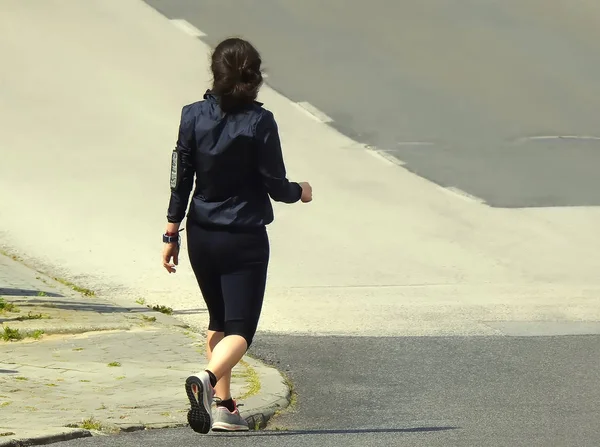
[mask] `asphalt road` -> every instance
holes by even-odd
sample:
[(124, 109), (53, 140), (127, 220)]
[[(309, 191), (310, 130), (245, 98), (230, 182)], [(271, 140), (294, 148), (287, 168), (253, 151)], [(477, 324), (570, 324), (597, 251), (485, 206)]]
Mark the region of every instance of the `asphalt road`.
[(268, 336), (261, 334), (252, 353), (288, 372), (299, 395), (296, 408), (273, 420), (268, 430), (246, 434), (201, 436), (188, 429), (160, 430), (78, 440), (60, 444), (66, 447), (122, 447), (148, 445), (159, 447), (177, 445), (183, 447), (201, 445), (209, 447), (232, 446), (363, 446), (524, 446), (598, 446), (600, 440), (600, 336), (530, 337), (404, 338)]
[[(331, 125), (359, 141), (395, 155), (410, 170), (440, 185), (457, 188), (499, 207), (600, 205), (600, 131), (597, 120), (600, 109), (600, 7), (594, 1), (544, 0), (479, 1), (475, 0), (375, 0), (358, 2), (305, 0), (218, 1), (146, 0), (169, 18), (185, 19), (208, 35), (204, 39), (211, 45), (230, 35), (241, 35), (252, 40), (262, 52), (269, 75), (268, 84), (294, 101), (307, 101), (333, 119)], [(532, 138), (558, 136), (585, 137), (580, 139)]]

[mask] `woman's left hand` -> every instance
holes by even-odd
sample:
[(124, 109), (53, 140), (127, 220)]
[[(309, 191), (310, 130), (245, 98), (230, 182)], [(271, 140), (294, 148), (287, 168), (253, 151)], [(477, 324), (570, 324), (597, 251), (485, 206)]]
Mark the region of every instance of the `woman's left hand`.
[(178, 260), (179, 248), (177, 243), (165, 243), (164, 246), (162, 255), (163, 259), (163, 265), (169, 273), (176, 273), (176, 267), (178, 264)]

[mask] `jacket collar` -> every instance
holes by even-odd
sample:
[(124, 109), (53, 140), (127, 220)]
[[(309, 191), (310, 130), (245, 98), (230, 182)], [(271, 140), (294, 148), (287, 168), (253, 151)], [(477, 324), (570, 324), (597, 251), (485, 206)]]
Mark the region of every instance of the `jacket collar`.
[[(212, 102), (216, 103), (218, 102), (217, 95), (216, 95), (211, 91), (213, 90), (208, 89), (203, 96), (203, 98)], [(263, 103), (257, 101), (253, 101), (254, 103), (255, 104), (259, 106), (263, 106)]]

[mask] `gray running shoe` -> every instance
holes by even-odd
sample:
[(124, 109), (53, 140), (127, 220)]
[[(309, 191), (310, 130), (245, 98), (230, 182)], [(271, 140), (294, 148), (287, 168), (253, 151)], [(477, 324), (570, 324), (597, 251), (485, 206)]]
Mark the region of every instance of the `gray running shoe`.
[(186, 391), (191, 407), (188, 413), (188, 421), (191, 428), (196, 432), (205, 434), (209, 432), (212, 424), (211, 406), (214, 395), (214, 390), (211, 385), (209, 376), (207, 372), (203, 372), (197, 375), (188, 377), (185, 384)]
[(214, 416), (214, 421), (212, 425), (212, 431), (225, 431), (229, 432), (234, 431), (248, 431), (249, 429), (248, 424), (245, 419), (241, 417), (237, 405), (234, 400), (234, 411), (232, 412), (225, 407), (217, 405)]

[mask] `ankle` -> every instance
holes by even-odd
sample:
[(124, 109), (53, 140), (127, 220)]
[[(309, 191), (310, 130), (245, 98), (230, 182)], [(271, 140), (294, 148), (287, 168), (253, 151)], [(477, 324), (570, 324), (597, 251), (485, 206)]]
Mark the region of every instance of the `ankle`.
[(217, 379), (215, 375), (211, 371), (207, 369), (208, 370), (204, 370), (208, 373), (210, 382), (212, 387), (214, 388), (215, 387), (217, 383)]
[(218, 401), (217, 404), (218, 407), (223, 407), (227, 408), (230, 412), (234, 412), (236, 406), (234, 400), (230, 397), (227, 399)]

